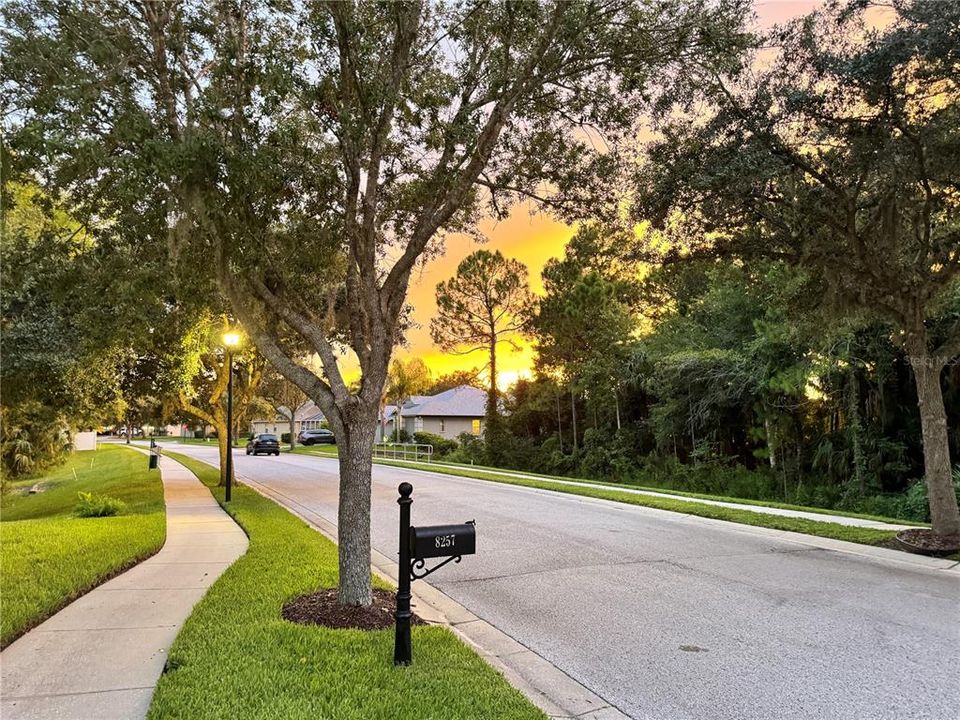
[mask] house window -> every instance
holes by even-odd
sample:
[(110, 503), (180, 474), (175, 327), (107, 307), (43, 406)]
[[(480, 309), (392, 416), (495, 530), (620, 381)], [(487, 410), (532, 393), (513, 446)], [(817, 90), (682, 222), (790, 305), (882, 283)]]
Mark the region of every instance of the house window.
[(418, 415), (414, 420), (414, 432), (422, 432), (424, 424), (423, 417)]
[(442, 417), (439, 421), (439, 430), (441, 434), (445, 432), (445, 423), (443, 418)]
[(481, 429), (481, 423), (480, 419), (472, 419), (472, 435), (480, 435)]

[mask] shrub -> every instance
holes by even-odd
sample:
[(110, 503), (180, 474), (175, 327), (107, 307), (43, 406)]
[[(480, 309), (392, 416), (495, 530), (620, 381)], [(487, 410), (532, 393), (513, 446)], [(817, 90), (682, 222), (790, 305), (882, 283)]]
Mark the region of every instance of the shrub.
[[(930, 522), (930, 516), (926, 481), (922, 479), (909, 486), (907, 490), (901, 495), (900, 512), (898, 516), (922, 522)], [(960, 497), (960, 467), (956, 467), (953, 473), (953, 482), (955, 491)]]
[(424, 432), (414, 432), (413, 439), (415, 443), (423, 445), (431, 445), (433, 448), (433, 455), (436, 457), (442, 457), (448, 455), (457, 449), (459, 445), (456, 440), (446, 438), (432, 433)]
[(107, 496), (101, 495), (97, 495), (87, 492), (78, 492), (79, 501), (76, 507), (76, 515), (81, 518), (114, 516), (123, 512), (127, 505), (121, 500)]
[(469, 464), (484, 464), (486, 456), (484, 443), (482, 439), (469, 433), (461, 433), (458, 437), (459, 447), (456, 451), (450, 454), (449, 459), (458, 462)]
[(281, 433), (280, 439), (281, 443), (290, 443), (290, 437), (291, 437), (289, 432), (285, 433)]

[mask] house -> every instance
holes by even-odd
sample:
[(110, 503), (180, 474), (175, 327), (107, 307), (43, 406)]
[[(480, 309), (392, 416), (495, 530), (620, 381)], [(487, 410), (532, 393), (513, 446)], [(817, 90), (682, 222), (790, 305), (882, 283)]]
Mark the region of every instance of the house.
[(413, 396), (404, 403), (399, 414), (395, 405), (386, 406), (377, 433), (377, 440), (382, 442), (385, 437), (388, 442), (395, 436), (395, 430), (398, 417), (402, 428), (411, 438), (415, 432), (425, 432), (453, 439), (464, 433), (482, 435), (487, 396), (486, 392), (471, 386), (463, 385), (432, 396)]
[[(317, 406), (311, 401), (307, 400), (296, 409), (294, 415), (294, 433), (298, 433), (303, 430), (314, 429), (325, 427), (323, 414)], [(250, 434), (266, 433), (282, 434), (290, 431), (289, 415), (284, 414), (287, 408), (283, 408), (284, 413), (278, 412), (274, 418), (260, 418), (252, 420), (250, 424)]]

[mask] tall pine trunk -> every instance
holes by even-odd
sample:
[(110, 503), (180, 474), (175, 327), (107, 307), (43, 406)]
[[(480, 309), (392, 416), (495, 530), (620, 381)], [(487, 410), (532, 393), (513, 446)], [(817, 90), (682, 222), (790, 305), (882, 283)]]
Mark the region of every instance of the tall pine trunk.
[(343, 438), (338, 437), (340, 477), (338, 515), (339, 577), (338, 602), (345, 605), (369, 605), (372, 601), (370, 570), (370, 517), (371, 495), (372, 454), (375, 435), (376, 422), (375, 408), (370, 417), (354, 417), (344, 422)]
[(764, 426), (768, 452), (768, 459), (771, 470), (775, 472), (777, 467), (776, 444), (773, 427), (773, 422), (772, 424), (769, 417), (765, 412), (764, 419)]
[(571, 401), (572, 421), (572, 435), (573, 451), (575, 455), (578, 450), (577, 425), (577, 419), (575, 398), (573, 385), (571, 383), (570, 390)]
[(947, 359), (932, 356), (927, 349), (926, 332), (913, 334), (908, 341), (907, 350), (914, 373), (918, 397), (923, 443), (925, 476), (933, 531), (940, 535), (960, 534), (960, 511), (955, 490), (952, 483), (946, 415), (939, 377)]
[(562, 429), (561, 414), (560, 393), (560, 389), (557, 385), (557, 392), (556, 396), (557, 406), (558, 435), (559, 445), (559, 450), (562, 455), (563, 452), (563, 444)]
[(489, 344), (489, 361), (490, 373), (485, 414), (484, 438), (488, 463), (498, 465), (500, 460), (501, 442), (499, 420), (496, 352), (496, 337), (494, 333)]
[(850, 364), (848, 375), (848, 427), (852, 448), (854, 486), (861, 497), (866, 494), (866, 457), (863, 449), (862, 434), (863, 434), (860, 409), (859, 380), (853, 364)]

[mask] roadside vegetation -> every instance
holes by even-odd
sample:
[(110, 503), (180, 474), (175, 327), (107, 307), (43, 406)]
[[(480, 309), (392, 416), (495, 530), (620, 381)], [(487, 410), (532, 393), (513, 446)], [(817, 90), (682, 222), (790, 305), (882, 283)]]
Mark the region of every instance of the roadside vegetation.
[[(379, 459), (378, 463), (403, 467), (416, 467), (438, 473), (553, 491), (619, 502), (662, 510), (755, 526), (801, 533), (869, 545), (886, 545), (896, 534), (892, 531), (847, 526), (829, 522), (767, 514), (744, 509), (731, 508), (666, 497), (636, 494), (619, 490), (613, 484), (606, 487), (570, 485), (534, 476), (521, 477), (440, 464), (418, 464)], [(730, 501), (721, 497), (710, 497), (705, 499)], [(890, 518), (867, 518), (889, 522)]]
[[(290, 623), (280, 618), (282, 604), (297, 595), (337, 585), (337, 546), (275, 503), (243, 485), (236, 486), (228, 510), (250, 537), (250, 548), (211, 588), (198, 604), (171, 648), (166, 670), (155, 692), (148, 719), (257, 717), (263, 719), (334, 718), (348, 720), (456, 717), (526, 719), (544, 716), (447, 629), (436, 627), (413, 628), (414, 664), (403, 669), (392, 666), (393, 631), (334, 630)], [(177, 453), (166, 453), (195, 472), (222, 503), (223, 493), (216, 468)], [(374, 578), (374, 586), (386, 587), (386, 583)]]
[[(158, 551), (165, 540), (165, 517), (160, 472), (148, 470), (145, 455), (122, 447), (101, 446), (99, 450), (74, 453), (63, 466), (45, 475), (13, 483), (0, 500), (0, 557), (3, 567), (0, 642), (4, 647), (17, 637), (108, 578)], [(33, 495), (28, 492), (34, 484), (43, 490)]]
[(865, 514), (771, 501), (755, 500), (729, 496), (686, 492), (626, 482), (609, 482), (600, 480), (562, 476), (555, 476), (477, 465), (471, 466), (440, 460), (427, 463), (411, 461), (384, 459), (374, 459), (377, 463), (405, 466), (431, 471), (436, 471), (478, 479), (491, 479), (504, 476), (522, 479), (584, 483), (611, 489), (637, 490), (683, 498), (706, 500), (735, 504), (799, 511), (809, 513), (847, 517), (886, 523), (912, 525), (923, 527), (924, 523), (887, 516)]

